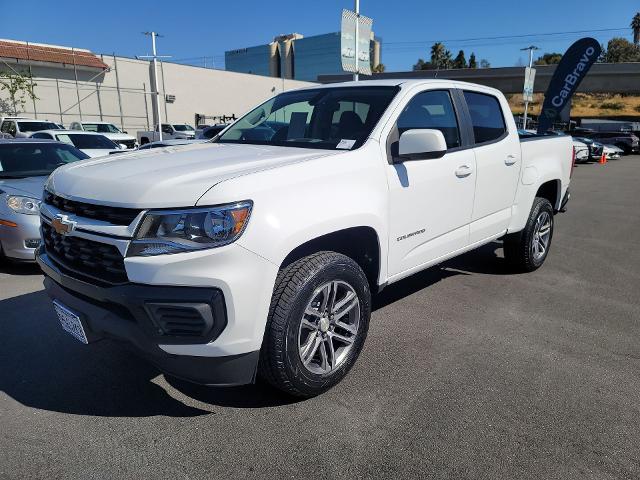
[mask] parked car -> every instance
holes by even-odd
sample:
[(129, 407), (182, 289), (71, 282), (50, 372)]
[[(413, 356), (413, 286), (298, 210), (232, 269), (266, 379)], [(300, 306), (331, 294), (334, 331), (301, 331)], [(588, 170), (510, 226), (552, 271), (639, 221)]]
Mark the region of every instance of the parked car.
[(39, 204), (46, 178), (57, 166), (88, 158), (88, 156), (71, 145), (56, 142), (32, 139), (17, 139), (8, 141), (0, 139), (0, 258), (33, 262), (35, 251), (40, 242)]
[[(195, 139), (195, 130), (189, 124), (170, 124), (162, 124), (162, 140), (177, 139)], [(157, 124), (153, 131), (139, 131), (137, 134), (137, 138), (139, 145), (142, 145), (156, 141), (161, 140)]]
[(589, 145), (574, 138), (573, 137), (572, 141), (574, 149), (574, 154), (576, 163), (581, 163), (588, 162), (591, 158)]
[(640, 151), (640, 146), (639, 139), (635, 134), (628, 132), (615, 131), (613, 132), (596, 132), (586, 135), (584, 135), (600, 143), (614, 145), (620, 148), (627, 154), (636, 153)]
[(126, 161), (115, 158), (58, 169), (46, 184), (41, 211), (43, 246), (37, 257), (45, 275), (44, 284), (64, 329), (85, 344), (107, 336), (128, 342), (167, 373), (201, 384), (233, 385), (253, 382), (257, 375), (290, 394), (303, 397), (315, 396), (338, 383), (355, 363), (367, 336), (373, 293), (412, 274), (503, 237), (506, 261), (520, 271), (533, 271), (544, 264), (553, 238), (554, 215), (567, 205), (573, 160), (570, 136), (534, 136), (520, 140), (506, 99), (500, 91), (484, 86), (440, 79), (363, 81), (319, 86), (280, 94), (258, 106), (210, 143), (128, 154)]
[(90, 121), (92, 122), (82, 121), (71, 122), (69, 129), (102, 134), (103, 135), (119, 145), (123, 145), (127, 149), (133, 149), (138, 146), (136, 138), (124, 131), (122, 131), (113, 124), (108, 122)]
[(0, 126), (0, 132), (8, 134), (15, 138), (25, 138), (30, 136), (34, 132), (45, 130), (51, 130), (58, 129), (58, 125), (52, 122), (31, 119), (15, 118), (8, 118), (4, 120)]
[(207, 139), (211, 139), (223, 131), (229, 125), (225, 124), (219, 124), (210, 126), (203, 130), (201, 134), (196, 138)]
[(203, 143), (207, 142), (207, 140), (201, 139), (190, 140), (182, 139), (169, 139), (171, 140), (155, 141), (157, 142), (148, 143), (139, 147), (138, 150), (145, 150), (165, 147), (169, 147), (194, 144)]
[(197, 139), (201, 138), (202, 131), (207, 128), (211, 126), (210, 124), (199, 124), (201, 125), (197, 125), (195, 131), (195, 138)]
[(584, 137), (580, 137), (574, 136), (572, 140), (579, 142), (588, 146), (589, 150), (589, 157), (586, 159), (590, 161), (598, 160), (602, 156), (604, 147), (601, 143), (597, 142), (590, 138)]
[(624, 154), (624, 150), (614, 145), (609, 145), (605, 144), (603, 147), (603, 151), (607, 159), (610, 160), (618, 159)]
[(47, 130), (33, 133), (30, 138), (55, 140), (73, 145), (77, 148), (85, 153), (90, 157), (97, 157), (122, 152), (122, 148), (118, 145), (103, 135), (88, 132), (73, 130)]

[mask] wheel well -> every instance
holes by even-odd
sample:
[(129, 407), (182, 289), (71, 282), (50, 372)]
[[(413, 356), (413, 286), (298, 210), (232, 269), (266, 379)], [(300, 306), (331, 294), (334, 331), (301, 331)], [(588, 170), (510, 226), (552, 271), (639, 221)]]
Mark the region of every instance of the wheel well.
[(142, 137), (140, 143), (141, 145), (145, 145), (145, 144), (149, 143), (149, 139), (146, 137)]
[(545, 183), (540, 186), (536, 194), (536, 197), (546, 198), (551, 204), (554, 210), (557, 208), (557, 204), (559, 193), (559, 180), (553, 180)]
[(358, 263), (364, 272), (373, 291), (377, 290), (380, 264), (380, 249), (377, 234), (373, 228), (361, 226), (346, 229), (326, 234), (308, 241), (297, 247), (289, 253), (282, 263), (281, 268), (283, 268), (299, 259), (319, 251), (332, 251), (346, 255)]

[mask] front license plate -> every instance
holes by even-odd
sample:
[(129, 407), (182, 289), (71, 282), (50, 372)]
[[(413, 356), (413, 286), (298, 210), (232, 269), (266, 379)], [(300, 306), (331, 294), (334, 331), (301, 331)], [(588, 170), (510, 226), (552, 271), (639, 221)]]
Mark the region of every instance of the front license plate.
[(84, 344), (89, 344), (82, 324), (78, 315), (74, 313), (58, 301), (54, 299), (53, 305), (62, 327), (65, 331)]

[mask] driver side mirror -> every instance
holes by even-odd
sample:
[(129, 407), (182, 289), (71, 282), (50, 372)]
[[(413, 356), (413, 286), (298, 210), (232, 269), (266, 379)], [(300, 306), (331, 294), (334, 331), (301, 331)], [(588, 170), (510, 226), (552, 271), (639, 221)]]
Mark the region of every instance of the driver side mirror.
[(447, 148), (446, 142), (444, 136), (441, 131), (433, 129), (410, 129), (402, 133), (399, 140), (398, 152), (399, 162), (414, 160), (420, 160), (441, 158), (446, 154)]

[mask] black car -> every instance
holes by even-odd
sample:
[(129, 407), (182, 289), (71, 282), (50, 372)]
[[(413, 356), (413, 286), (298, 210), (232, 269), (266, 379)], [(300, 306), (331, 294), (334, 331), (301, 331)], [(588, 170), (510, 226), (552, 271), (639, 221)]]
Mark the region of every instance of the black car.
[(637, 153), (640, 149), (639, 138), (634, 134), (630, 132), (616, 131), (609, 131), (607, 132), (595, 132), (588, 134), (583, 134), (583, 136), (590, 138), (597, 142), (604, 144), (614, 145), (622, 149), (625, 154)]

